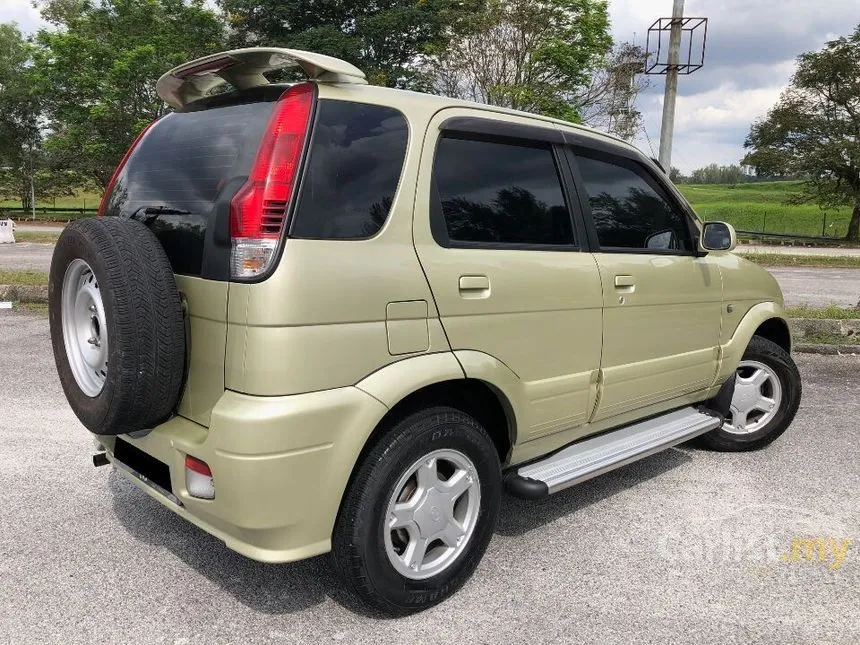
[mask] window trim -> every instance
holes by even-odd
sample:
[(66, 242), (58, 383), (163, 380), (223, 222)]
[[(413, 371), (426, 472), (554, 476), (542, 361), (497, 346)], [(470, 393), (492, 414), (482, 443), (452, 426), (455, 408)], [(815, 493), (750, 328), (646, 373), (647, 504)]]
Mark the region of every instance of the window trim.
[[(432, 159), (429, 212), (431, 235), (440, 247), (451, 249), (510, 250), (581, 252), (586, 231), (580, 213), (572, 207), (580, 202), (573, 200), (572, 180), (560, 146), (542, 137), (530, 138), (515, 135), (529, 131), (542, 132), (546, 129), (514, 123), (513, 135), (505, 134), (508, 123), (473, 117), (455, 117), (444, 122), (439, 130)], [(452, 240), (448, 233), (441, 202), (435, 169), (440, 140), (451, 139), (494, 143), (547, 150), (551, 153), (563, 199), (571, 222), (572, 244), (550, 244), (487, 242)], [(449, 130), (444, 127), (450, 121), (459, 126), (464, 123), (489, 123), (498, 125), (472, 130), (458, 128)]]
[[(704, 254), (699, 252), (697, 230), (687, 209), (668, 188), (663, 181), (642, 162), (630, 156), (592, 147), (574, 144), (566, 146), (566, 153), (580, 198), (580, 204), (585, 222), (591, 251), (595, 252), (616, 254), (623, 253), (638, 255), (656, 255), (686, 257), (700, 257)], [(578, 163), (579, 156), (626, 168), (640, 177), (653, 189), (662, 195), (670, 205), (683, 218), (691, 250), (655, 249), (601, 246), (592, 212), (587, 188)]]

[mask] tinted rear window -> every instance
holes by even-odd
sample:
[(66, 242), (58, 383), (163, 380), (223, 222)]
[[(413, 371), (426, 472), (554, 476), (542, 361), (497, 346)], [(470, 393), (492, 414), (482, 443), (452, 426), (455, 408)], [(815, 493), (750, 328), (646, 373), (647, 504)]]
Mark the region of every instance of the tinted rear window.
[(301, 193), (290, 233), (292, 237), (320, 239), (360, 239), (370, 237), (377, 233), (386, 220), (394, 198), (403, 165), (408, 137), (408, 125), (402, 113), (390, 107), (335, 100), (319, 100), (309, 157), (301, 187)]
[[(219, 199), (232, 178), (239, 183), (228, 187), (232, 194), (249, 171), (274, 104), (271, 100), (223, 105), (230, 99), (217, 97), (212, 102), (198, 106), (206, 108), (168, 114), (152, 127), (132, 154), (117, 180), (106, 209), (106, 215), (130, 215), (139, 209), (161, 207), (185, 211), (189, 214), (162, 214), (149, 225), (160, 240), (176, 274), (202, 275), (207, 234), (213, 226)], [(229, 193), (222, 207), (229, 211)], [(282, 89), (268, 98), (276, 98)]]

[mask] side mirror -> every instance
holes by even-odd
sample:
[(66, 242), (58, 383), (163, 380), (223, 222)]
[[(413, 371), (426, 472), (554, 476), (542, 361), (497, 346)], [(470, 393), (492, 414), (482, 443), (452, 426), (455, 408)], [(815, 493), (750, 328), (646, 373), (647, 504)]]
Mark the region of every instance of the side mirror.
[(714, 251), (730, 251), (734, 250), (737, 244), (737, 237), (735, 229), (728, 223), (716, 221), (717, 222), (707, 222), (703, 225), (700, 243), (705, 250)]

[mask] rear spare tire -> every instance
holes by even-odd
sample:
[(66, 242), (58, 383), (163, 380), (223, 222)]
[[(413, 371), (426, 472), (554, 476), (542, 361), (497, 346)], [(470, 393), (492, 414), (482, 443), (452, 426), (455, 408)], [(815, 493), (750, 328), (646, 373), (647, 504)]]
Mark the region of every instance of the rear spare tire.
[(181, 302), (171, 267), (164, 251), (153, 233), (140, 221), (112, 217), (81, 219), (68, 225), (58, 239), (52, 259), (49, 282), (49, 317), (54, 356), (62, 387), (75, 414), (90, 431), (102, 435), (113, 435), (151, 428), (167, 419), (175, 410), (183, 385), (186, 344)]

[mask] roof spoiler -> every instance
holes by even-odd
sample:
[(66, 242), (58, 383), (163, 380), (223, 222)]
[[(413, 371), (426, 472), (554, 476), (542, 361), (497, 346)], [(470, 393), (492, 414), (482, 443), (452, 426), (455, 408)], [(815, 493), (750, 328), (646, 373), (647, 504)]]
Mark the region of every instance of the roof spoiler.
[(292, 67), (300, 67), (309, 79), (325, 82), (367, 84), (365, 74), (355, 66), (343, 60), (321, 54), (293, 49), (256, 47), (228, 51), (214, 54), (197, 59), (174, 68), (159, 78), (156, 84), (157, 94), (167, 103), (177, 109), (204, 96), (217, 86), (228, 83), (240, 90), (269, 84), (264, 74), (270, 71)]

